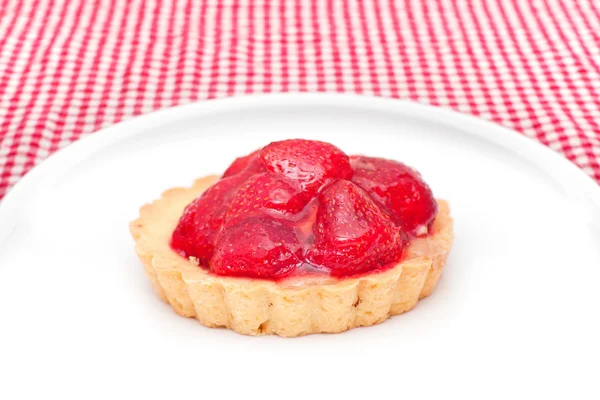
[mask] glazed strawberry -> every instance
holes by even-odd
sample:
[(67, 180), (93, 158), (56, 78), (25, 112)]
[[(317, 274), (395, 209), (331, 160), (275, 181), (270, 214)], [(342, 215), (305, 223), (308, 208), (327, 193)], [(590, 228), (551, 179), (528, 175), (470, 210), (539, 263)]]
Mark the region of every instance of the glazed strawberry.
[(222, 177), (223, 178), (229, 177), (237, 174), (243, 171), (251, 173), (258, 173), (266, 171), (264, 165), (259, 157), (260, 153), (260, 149), (248, 155), (243, 157), (237, 158), (227, 169), (224, 173)]
[(244, 174), (240, 174), (220, 180), (186, 207), (172, 236), (171, 245), (177, 252), (186, 257), (192, 256), (197, 258), (201, 264), (207, 265), (213, 253), (216, 236), (220, 231), (231, 200), (241, 186), (249, 177)]
[(312, 264), (329, 268), (333, 276), (351, 275), (371, 270), (378, 267), (399, 260), (403, 246), (402, 233), (388, 214), (383, 211), (362, 189), (349, 181), (339, 180), (326, 188), (319, 196), (320, 207), (318, 211), (316, 224), (313, 229), (315, 234), (313, 248), (308, 250), (306, 258)]
[(354, 170), (352, 181), (366, 191), (369, 195), (386, 209), (409, 235), (419, 236), (427, 233), (437, 213), (437, 204), (429, 187), (421, 178), (420, 174), (404, 164), (394, 161), (379, 158), (359, 156), (351, 156), (351, 163)]
[(246, 219), (235, 225), (224, 229), (219, 236), (211, 264), (212, 271), (217, 274), (242, 277), (277, 279), (288, 275), (301, 265), (300, 252), (300, 245), (295, 235), (294, 230), (290, 223), (265, 216)]
[(302, 191), (298, 183), (289, 179), (281, 175), (267, 172), (250, 177), (242, 186), (233, 199), (226, 214), (226, 226), (232, 225), (247, 217), (254, 215), (268, 213), (275, 213), (290, 216), (296, 214), (301, 211), (311, 198), (307, 193)]
[(338, 148), (328, 143), (299, 139), (272, 142), (263, 148), (260, 156), (264, 164), (269, 171), (281, 174), (290, 179), (300, 182), (304, 190), (314, 193), (329, 179), (350, 179), (352, 172), (348, 156)]

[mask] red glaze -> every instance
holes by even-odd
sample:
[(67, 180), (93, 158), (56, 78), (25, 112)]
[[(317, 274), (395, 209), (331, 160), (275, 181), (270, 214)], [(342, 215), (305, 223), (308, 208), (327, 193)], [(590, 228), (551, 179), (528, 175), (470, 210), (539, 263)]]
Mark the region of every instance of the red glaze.
[(273, 279), (282, 278), (289, 275), (302, 264), (300, 246), (291, 223), (266, 216), (248, 218), (224, 230), (217, 241), (214, 256), (211, 263), (211, 268), (214, 273), (223, 275)]
[(353, 175), (348, 156), (336, 147), (328, 143), (298, 139), (270, 143), (262, 149), (260, 157), (268, 170), (283, 175), (292, 180), (298, 181), (306, 191), (316, 194), (320, 187), (330, 178), (348, 179)]
[(193, 256), (197, 258), (201, 264), (207, 265), (212, 257), (217, 234), (221, 231), (225, 216), (232, 198), (248, 177), (247, 175), (241, 174), (220, 180), (211, 187), (186, 207), (172, 236), (171, 246), (185, 257)]
[(401, 257), (406, 238), (423, 233), (431, 224), (437, 212), (437, 205), (429, 188), (417, 172), (402, 164), (388, 160), (358, 156), (349, 157), (336, 147), (327, 143), (297, 139), (275, 142), (233, 162), (220, 180), (186, 208), (172, 237), (171, 246), (184, 257), (197, 257), (202, 266), (219, 275), (278, 280), (296, 274), (311, 273), (328, 274), (338, 277), (354, 276), (393, 266)]
[(301, 211), (311, 198), (307, 193), (302, 191), (298, 183), (278, 174), (266, 172), (251, 176), (239, 190), (233, 199), (226, 214), (226, 226), (230, 226), (250, 216), (263, 214), (270, 211), (277, 216), (290, 216)]
[(307, 253), (306, 259), (310, 264), (330, 268), (332, 276), (339, 276), (350, 275), (371, 270), (393, 261), (398, 260), (402, 252), (403, 244), (401, 232), (388, 214), (381, 209), (361, 188), (349, 181), (339, 180), (332, 184), (319, 194), (320, 205), (317, 215), (316, 223), (313, 229), (315, 237), (313, 247)]
[(437, 204), (429, 187), (422, 179), (418, 172), (407, 166), (395, 161), (378, 158), (359, 156), (351, 156), (351, 164), (354, 170), (352, 181), (363, 189), (387, 211), (391, 214), (397, 223), (409, 234), (413, 236), (419, 236), (427, 233), (437, 213)]

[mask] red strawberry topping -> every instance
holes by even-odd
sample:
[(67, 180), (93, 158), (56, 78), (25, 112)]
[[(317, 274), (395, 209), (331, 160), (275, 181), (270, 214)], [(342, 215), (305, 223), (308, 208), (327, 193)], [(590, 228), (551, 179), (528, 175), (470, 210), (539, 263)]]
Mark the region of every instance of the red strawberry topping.
[(348, 156), (338, 148), (328, 143), (298, 139), (270, 143), (262, 149), (260, 157), (268, 170), (285, 176), (290, 179), (300, 182), (304, 190), (315, 193), (329, 179), (348, 179), (353, 175)]
[(297, 139), (275, 142), (233, 162), (216, 184), (187, 206), (172, 236), (172, 248), (185, 257), (196, 257), (201, 266), (218, 275), (267, 279), (280, 279), (294, 274), (327, 273), (336, 277), (350, 276), (393, 265), (401, 258), (406, 238), (426, 233), (437, 213), (437, 204), (430, 190), (415, 170), (395, 161), (359, 156), (349, 157), (335, 146), (322, 142)]
[(247, 180), (234, 197), (230, 205), (226, 215), (226, 226), (230, 226), (243, 219), (253, 215), (268, 213), (277, 213), (287, 215), (291, 215), (299, 213), (310, 199), (310, 196), (305, 192), (303, 192), (297, 182), (290, 180), (283, 176), (267, 172), (253, 176)]
[(426, 234), (434, 219), (437, 212), (437, 203), (429, 187), (421, 178), (420, 174), (411, 168), (399, 162), (379, 158), (359, 156), (351, 156), (351, 163), (354, 170), (352, 181), (365, 190), (368, 194), (388, 211), (407, 233), (416, 236)]
[(207, 265), (212, 257), (216, 236), (221, 230), (229, 204), (243, 182), (247, 179), (247, 175), (240, 174), (219, 181), (186, 207), (172, 236), (171, 246), (186, 258), (192, 256), (197, 258), (201, 264)]
[(291, 224), (264, 216), (247, 219), (223, 231), (218, 240), (211, 266), (213, 272), (224, 275), (275, 279), (284, 277), (290, 274), (302, 263), (300, 245), (295, 235)]
[(320, 206), (317, 215), (316, 225), (314, 229), (315, 237), (314, 247), (307, 252), (307, 260), (313, 264), (329, 268), (333, 276), (348, 275), (368, 271), (393, 261), (398, 260), (401, 254), (403, 245), (402, 234), (389, 215), (382, 210), (363, 190), (351, 182), (340, 180), (327, 187), (319, 196)]

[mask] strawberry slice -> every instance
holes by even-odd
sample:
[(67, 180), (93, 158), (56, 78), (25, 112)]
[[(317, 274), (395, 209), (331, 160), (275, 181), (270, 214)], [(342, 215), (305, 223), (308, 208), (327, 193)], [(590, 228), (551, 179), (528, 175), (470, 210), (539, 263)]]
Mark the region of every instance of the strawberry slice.
[(277, 220), (267, 216), (259, 216), (246, 219), (235, 225), (224, 229), (219, 236), (211, 264), (212, 271), (217, 274), (232, 276), (271, 279), (283, 278), (293, 272), (302, 262), (300, 258), (301, 254), (300, 245), (289, 222)]
[(229, 177), (237, 174), (241, 172), (259, 173), (265, 171), (264, 165), (259, 157), (260, 153), (260, 149), (246, 156), (235, 159), (231, 165), (227, 169), (224, 173), (222, 177), (223, 178)]
[(328, 143), (299, 139), (293, 139), (270, 143), (262, 149), (260, 156), (268, 171), (274, 172), (285, 176), (290, 179), (300, 182), (304, 190), (315, 194), (328, 179), (350, 179), (352, 172), (348, 156), (338, 148)]
[(319, 196), (320, 205), (317, 215), (316, 223), (313, 229), (315, 237), (313, 247), (307, 251), (306, 258), (309, 262), (315, 265), (329, 268), (333, 276), (351, 275), (371, 270), (378, 267), (398, 260), (402, 252), (403, 242), (401, 230), (395, 224), (389, 215), (382, 210), (362, 189), (349, 181), (339, 180), (326, 188)]
[(172, 236), (171, 247), (184, 257), (196, 257), (202, 265), (208, 265), (213, 253), (216, 236), (221, 230), (226, 213), (233, 197), (244, 182), (248, 179), (249, 175), (245, 174), (240, 174), (220, 180), (188, 205), (185, 209)]
[(421, 178), (420, 174), (411, 168), (399, 162), (379, 158), (359, 156), (351, 156), (351, 163), (354, 170), (352, 181), (366, 191), (371, 197), (385, 208), (394, 218), (396, 222), (410, 235), (419, 236), (427, 233), (437, 213), (437, 203), (430, 188)]
[(234, 197), (230, 205), (225, 218), (226, 226), (234, 225), (241, 220), (253, 215), (268, 213), (275, 213), (290, 216), (301, 211), (311, 198), (308, 193), (302, 192), (298, 183), (280, 175), (267, 172), (252, 176), (245, 182)]

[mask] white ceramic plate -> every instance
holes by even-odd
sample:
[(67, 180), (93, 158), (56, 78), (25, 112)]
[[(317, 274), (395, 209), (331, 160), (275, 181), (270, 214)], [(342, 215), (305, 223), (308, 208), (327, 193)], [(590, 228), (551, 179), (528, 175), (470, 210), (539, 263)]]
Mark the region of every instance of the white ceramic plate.
[[(395, 398), (447, 397), (451, 393), (480, 398), (561, 395), (565, 398), (592, 398), (598, 391), (600, 280), (600, 188), (569, 162), (540, 145), (499, 126), (456, 113), (406, 102), (335, 95), (276, 95), (203, 102), (161, 111), (110, 127), (62, 150), (28, 174), (0, 204), (0, 395), (2, 399), (60, 394), (65, 398), (120, 398), (127, 395), (176, 399), (222, 396), (290, 398), (359, 396)], [(420, 170), (438, 197), (449, 199), (456, 224), (455, 246), (438, 289), (412, 311), (376, 326), (334, 335), (314, 335), (293, 339), (243, 336), (230, 331), (207, 329), (194, 320), (181, 319), (155, 296), (135, 254), (127, 223), (136, 217), (140, 206), (170, 187), (190, 184), (195, 177), (222, 172), (231, 160), (273, 140), (294, 137), (316, 138), (334, 143), (347, 152), (399, 159)]]

